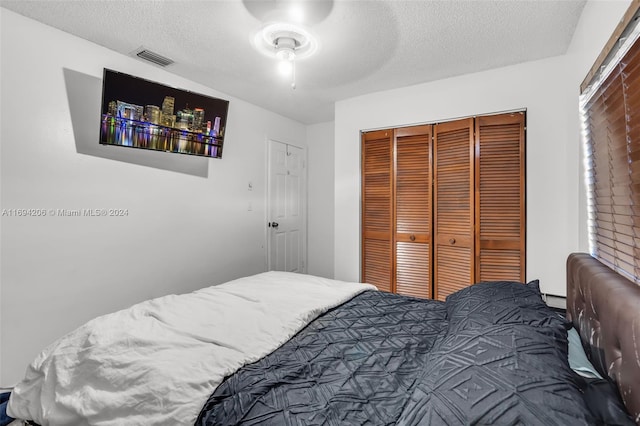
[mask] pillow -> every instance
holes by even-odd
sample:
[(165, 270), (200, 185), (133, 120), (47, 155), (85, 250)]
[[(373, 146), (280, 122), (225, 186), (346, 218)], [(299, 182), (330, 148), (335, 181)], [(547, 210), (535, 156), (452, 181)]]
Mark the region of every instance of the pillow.
[(575, 328), (571, 328), (568, 332), (568, 349), (569, 353), (568, 358), (570, 367), (579, 375), (584, 378), (583, 396), (587, 405), (600, 424), (611, 425), (635, 425), (631, 417), (628, 413), (619, 395), (619, 391), (614, 383), (608, 380), (603, 378), (589, 360), (585, 352), (578, 332)]
[(568, 332), (568, 359), (570, 367), (578, 374), (585, 378), (596, 379), (603, 379), (603, 378), (589, 360), (584, 350), (579, 334), (575, 328), (571, 328)]
[(10, 392), (0, 393), (0, 426), (6, 426), (13, 422), (15, 419), (7, 415), (6, 410), (8, 402), (10, 396)]
[(574, 425), (579, 426), (596, 424), (585, 403), (581, 387), (584, 382), (568, 366), (566, 355), (566, 340), (562, 342), (553, 335), (540, 332), (532, 332), (532, 326), (517, 324), (497, 324), (479, 329), (469, 329), (447, 334), (432, 348), (422, 373), (418, 375), (410, 399), (397, 423), (402, 424), (473, 425)]
[(449, 331), (453, 332), (473, 328), (482, 328), (496, 324), (522, 324), (540, 328), (549, 327), (564, 331), (570, 327), (570, 322), (555, 313), (542, 299), (539, 289), (539, 282), (536, 280), (524, 285), (522, 283), (505, 281), (479, 283), (463, 289), (449, 296), (445, 301), (449, 323)]
[(533, 280), (525, 284), (526, 287), (532, 290), (541, 296), (541, 294), (539, 286), (539, 280), (537, 279), (535, 280)]
[(627, 425), (631, 426), (636, 424), (628, 413), (620, 397), (618, 389), (613, 382), (603, 379), (585, 379), (586, 384), (583, 390), (583, 396), (586, 404), (594, 417), (598, 420), (598, 424), (611, 425)]

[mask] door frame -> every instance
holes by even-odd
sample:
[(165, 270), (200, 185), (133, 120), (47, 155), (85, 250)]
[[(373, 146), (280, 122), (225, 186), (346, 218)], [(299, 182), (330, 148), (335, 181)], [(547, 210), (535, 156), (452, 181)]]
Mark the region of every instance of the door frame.
[(301, 229), (303, 232), (303, 241), (301, 245), (302, 273), (307, 273), (308, 269), (308, 261), (307, 257), (308, 249), (308, 189), (308, 167), (307, 150), (305, 146), (295, 143), (284, 142), (278, 139), (267, 137), (265, 140), (265, 160), (266, 164), (265, 169), (265, 180), (266, 184), (265, 195), (265, 210), (263, 224), (264, 224), (265, 250), (265, 270), (270, 272), (271, 260), (271, 245), (272, 243), (270, 229), (267, 225), (271, 220), (270, 216), (272, 204), (271, 201), (271, 144), (274, 142), (301, 149), (303, 165), (301, 176), (302, 180), (301, 185), (304, 199), (301, 201), (302, 213), (302, 222)]

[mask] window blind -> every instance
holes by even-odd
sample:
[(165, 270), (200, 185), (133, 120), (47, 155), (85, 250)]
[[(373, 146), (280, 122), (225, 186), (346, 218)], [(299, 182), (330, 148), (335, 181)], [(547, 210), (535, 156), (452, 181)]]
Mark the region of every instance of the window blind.
[(583, 138), (585, 146), (585, 159), (589, 223), (589, 237), (591, 254), (615, 270), (640, 284), (640, 41), (633, 29), (620, 41), (618, 50), (612, 53), (610, 62), (603, 66), (597, 81), (586, 89), (581, 98), (581, 110), (583, 121)]

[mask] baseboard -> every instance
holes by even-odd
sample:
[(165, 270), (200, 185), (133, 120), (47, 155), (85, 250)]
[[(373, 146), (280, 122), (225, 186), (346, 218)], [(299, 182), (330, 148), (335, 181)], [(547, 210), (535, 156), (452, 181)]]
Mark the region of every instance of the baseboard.
[(566, 310), (566, 297), (554, 295), (547, 294), (543, 294), (543, 298), (548, 306), (555, 308), (560, 309)]

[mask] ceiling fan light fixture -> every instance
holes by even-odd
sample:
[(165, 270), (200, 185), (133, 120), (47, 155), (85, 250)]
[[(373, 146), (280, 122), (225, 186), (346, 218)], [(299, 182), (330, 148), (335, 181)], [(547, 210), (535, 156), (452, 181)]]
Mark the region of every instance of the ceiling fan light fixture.
[(265, 26), (262, 30), (258, 32), (254, 38), (254, 45), (259, 51), (268, 56), (278, 60), (278, 69), (280, 74), (286, 77), (291, 77), (291, 88), (296, 89), (296, 60), (307, 58), (317, 52), (318, 44), (314, 37), (301, 27), (288, 23), (276, 23)]
[(275, 42), (276, 56), (279, 60), (284, 61), (292, 61), (295, 59), (296, 55), (295, 51), (298, 44), (295, 39), (288, 37), (279, 37)]
[(280, 61), (278, 64), (278, 72), (284, 77), (291, 77), (293, 73), (293, 69), (294, 65), (292, 61)]
[(307, 31), (299, 26), (287, 23), (274, 23), (265, 26), (262, 30), (257, 33), (254, 38), (254, 45), (259, 51), (267, 56), (279, 58), (281, 56), (289, 56), (292, 52), (296, 60), (304, 59), (314, 54), (318, 48), (318, 44), (315, 38)]

